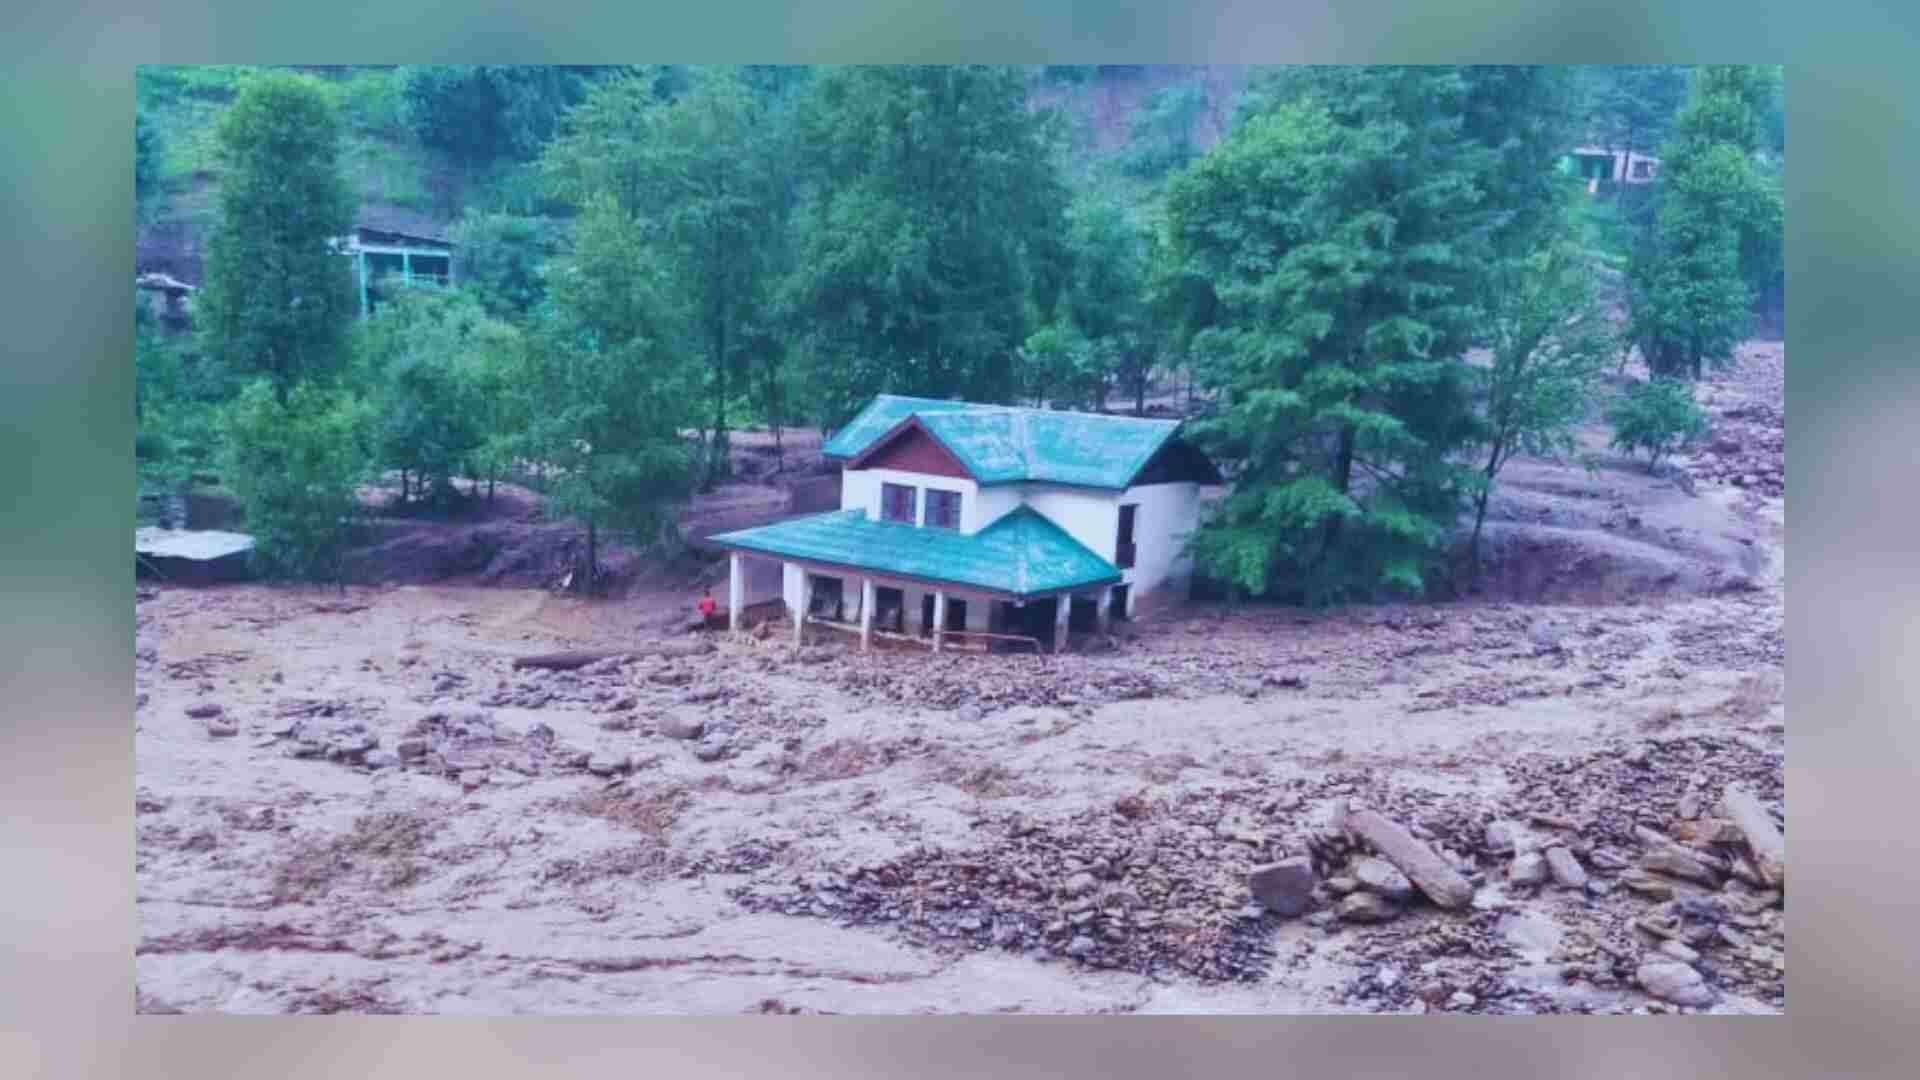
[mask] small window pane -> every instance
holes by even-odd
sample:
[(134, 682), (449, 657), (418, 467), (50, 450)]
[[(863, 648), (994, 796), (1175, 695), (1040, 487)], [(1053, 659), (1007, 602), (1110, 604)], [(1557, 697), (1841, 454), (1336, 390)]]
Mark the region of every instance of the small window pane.
[(914, 524), (916, 516), (915, 498), (917, 490), (911, 486), (883, 483), (881, 504), (882, 520), (887, 521)]
[(960, 493), (956, 492), (929, 489), (927, 493), (926, 525), (930, 527), (958, 529), (960, 520)]

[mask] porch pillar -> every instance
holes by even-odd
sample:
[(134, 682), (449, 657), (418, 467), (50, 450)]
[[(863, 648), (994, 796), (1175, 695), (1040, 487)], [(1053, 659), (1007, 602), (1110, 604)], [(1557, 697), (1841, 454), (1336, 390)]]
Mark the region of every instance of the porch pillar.
[(404, 283), (410, 286), (412, 283), (410, 258), (410, 252), (402, 251), (403, 265), (403, 279)]
[(1053, 635), (1053, 652), (1058, 653), (1064, 650), (1068, 639), (1068, 631), (1072, 599), (1071, 594), (1062, 594), (1057, 597), (1057, 612)]
[(361, 318), (366, 318), (369, 313), (368, 280), (368, 268), (367, 257), (365, 251), (358, 251), (356, 255), (356, 263), (358, 278), (360, 309)]
[(1098, 631), (1104, 636), (1111, 633), (1112, 611), (1111, 613), (1113, 591), (1110, 586), (1102, 589), (1098, 594), (1096, 603)]
[(794, 644), (797, 649), (803, 644), (804, 623), (811, 603), (812, 586), (811, 576), (803, 571), (801, 581), (797, 608), (794, 613)]
[(934, 595), (935, 599), (932, 633), (932, 651), (936, 653), (942, 651), (943, 635), (947, 614), (947, 595), (942, 591), (936, 591)]
[(870, 652), (876, 592), (873, 579), (862, 577), (860, 647), (862, 652)]
[(737, 552), (732, 552), (729, 557), (728, 624), (731, 631), (738, 632), (742, 627), (742, 609), (744, 605), (744, 591), (743, 556)]

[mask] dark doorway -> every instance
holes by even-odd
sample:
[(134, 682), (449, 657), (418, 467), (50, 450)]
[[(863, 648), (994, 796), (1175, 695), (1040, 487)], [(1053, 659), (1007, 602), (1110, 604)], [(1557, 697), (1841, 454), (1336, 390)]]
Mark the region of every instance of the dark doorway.
[(1135, 532), (1138, 504), (1129, 504), (1119, 507), (1115, 565), (1122, 569), (1134, 567), (1136, 556)]
[(949, 597), (947, 601), (945, 631), (965, 631), (967, 622), (967, 605), (966, 601)]
[(875, 587), (875, 603), (874, 624), (876, 628), (896, 633), (904, 633), (904, 595), (901, 589), (885, 587)]
[(929, 637), (933, 623), (935, 603), (935, 598), (931, 593), (923, 595), (921, 607), (921, 615), (918, 626), (918, 632), (921, 637)]
[(1069, 614), (1069, 631), (1077, 633), (1090, 633), (1097, 629), (1098, 616), (1097, 601), (1091, 597), (1071, 597), (1071, 608)]
[(1123, 584), (1114, 586), (1111, 591), (1110, 608), (1110, 618), (1116, 621), (1125, 621), (1129, 618), (1128, 609), (1130, 586)]
[(808, 615), (844, 622), (844, 604), (842, 578), (811, 575), (811, 599), (808, 609)]

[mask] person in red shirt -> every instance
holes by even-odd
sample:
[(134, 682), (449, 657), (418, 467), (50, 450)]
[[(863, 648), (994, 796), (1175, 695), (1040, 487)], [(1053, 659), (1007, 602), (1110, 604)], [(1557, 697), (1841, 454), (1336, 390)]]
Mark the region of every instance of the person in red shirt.
[(711, 587), (703, 589), (703, 595), (696, 605), (704, 624), (710, 624), (716, 610), (717, 605), (711, 595)]

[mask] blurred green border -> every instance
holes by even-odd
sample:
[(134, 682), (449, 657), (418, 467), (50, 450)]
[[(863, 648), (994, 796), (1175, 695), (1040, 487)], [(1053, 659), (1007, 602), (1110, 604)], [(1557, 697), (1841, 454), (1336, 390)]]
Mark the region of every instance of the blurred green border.
[[(238, 1056), (290, 1077), (455, 1069), (472, 1078), (531, 1064), (727, 1074), (763, 1063), (803, 1076), (1170, 1074), (1232, 1070), (1565, 1074), (1912, 1075), (1899, 1023), (1907, 1013), (1908, 899), (1920, 885), (1906, 799), (1920, 754), (1914, 718), (1920, 671), (1920, 460), (1916, 382), (1920, 217), (1914, 198), (1917, 5), (1885, 3), (1495, 4), (1444, 0), (1397, 13), (1380, 5), (1224, 4), (1117, 8), (1102, 4), (712, 5), (661, 11), (550, 2), (464, 13), (426, 3), (315, 5), (81, 3), (19, 13), (11, 27), (0, 149), (11, 271), (2, 279), (6, 358), (0, 366), (0, 611), (6, 773), (3, 841), (13, 886), (0, 910), (0, 1076), (225, 1075)], [(1790, 811), (1796, 863), (1789, 1022), (1499, 1023), (1432, 1019), (1415, 1024), (1285, 1019), (850, 1022), (679, 1021), (648, 1026), (541, 1022), (208, 1021), (132, 1017), (131, 578), (131, 75), (136, 62), (391, 61), (915, 61), (1508, 62), (1783, 61), (1789, 65), (1790, 616)]]

